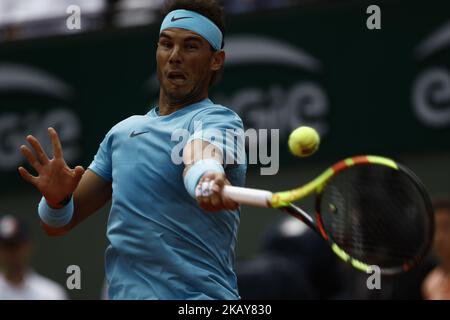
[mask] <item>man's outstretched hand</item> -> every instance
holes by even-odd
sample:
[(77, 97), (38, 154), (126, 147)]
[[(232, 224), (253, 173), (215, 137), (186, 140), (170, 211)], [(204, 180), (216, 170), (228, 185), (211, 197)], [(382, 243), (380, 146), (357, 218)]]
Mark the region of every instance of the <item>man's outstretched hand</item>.
[(22, 145), (19, 149), (28, 162), (37, 172), (39, 176), (33, 176), (24, 167), (19, 167), (18, 170), (23, 179), (36, 187), (42, 194), (45, 198), (49, 206), (55, 208), (59, 208), (63, 206), (61, 203), (73, 193), (77, 186), (85, 170), (82, 166), (77, 166), (73, 169), (69, 168), (64, 159), (61, 144), (57, 133), (53, 128), (49, 128), (48, 132), (51, 139), (53, 151), (53, 158), (49, 159), (38, 140), (32, 135), (27, 136), (26, 139), (32, 147), (34, 154), (28, 146)]

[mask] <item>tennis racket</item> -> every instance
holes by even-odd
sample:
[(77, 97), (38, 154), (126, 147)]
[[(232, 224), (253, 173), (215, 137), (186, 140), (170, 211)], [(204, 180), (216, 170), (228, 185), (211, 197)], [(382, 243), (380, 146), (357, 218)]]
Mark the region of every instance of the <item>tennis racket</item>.
[[(253, 206), (277, 208), (301, 220), (328, 242), (335, 254), (355, 268), (365, 272), (370, 272), (369, 266), (375, 265), (379, 267), (382, 275), (390, 275), (408, 271), (418, 264), (429, 250), (434, 231), (434, 217), (431, 201), (422, 183), (412, 171), (390, 159), (378, 156), (356, 156), (340, 161), (329, 168), (315, 179), (301, 187), (287, 191), (273, 193), (265, 190), (228, 186), (224, 186), (224, 194), (239, 203)], [(292, 203), (311, 195), (315, 195), (315, 215), (310, 215)]]

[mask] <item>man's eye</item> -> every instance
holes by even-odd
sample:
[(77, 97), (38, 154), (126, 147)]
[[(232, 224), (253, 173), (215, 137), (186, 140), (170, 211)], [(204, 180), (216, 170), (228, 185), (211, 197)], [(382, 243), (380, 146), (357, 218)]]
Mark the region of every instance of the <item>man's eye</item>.
[(169, 48), (171, 47), (171, 43), (167, 41), (163, 41), (159, 43), (160, 45), (161, 46), (165, 48)]
[(198, 49), (198, 46), (195, 44), (188, 44), (186, 45), (187, 49), (193, 50)]

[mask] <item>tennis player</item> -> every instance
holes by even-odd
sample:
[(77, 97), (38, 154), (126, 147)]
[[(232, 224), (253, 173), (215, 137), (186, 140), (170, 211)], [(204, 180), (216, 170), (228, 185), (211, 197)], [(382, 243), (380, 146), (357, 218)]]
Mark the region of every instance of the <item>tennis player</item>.
[[(49, 235), (61, 235), (72, 229), (111, 200), (112, 204), (106, 232), (111, 245), (106, 250), (106, 274), (110, 299), (239, 299), (234, 264), (235, 246), (240, 214), (238, 204), (220, 194), (224, 184), (244, 186), (246, 164), (224, 162), (225, 154), (235, 154), (235, 147), (224, 134), (226, 130), (244, 131), (240, 117), (225, 106), (214, 104), (208, 97), (209, 88), (217, 78), (224, 66), (223, 36), (224, 24), (222, 10), (214, 0), (180, 1), (166, 2), (164, 19), (161, 25), (156, 56), (160, 92), (158, 105), (142, 116), (133, 116), (115, 125), (106, 135), (87, 171), (80, 166), (71, 169), (66, 165), (57, 133), (52, 127), (48, 131), (52, 142), (54, 157), (50, 160), (36, 138), (30, 135), (26, 138), (34, 151), (24, 145), (19, 149), (39, 175), (33, 176), (23, 167), (18, 168), (21, 176), (36, 187), (43, 196), (38, 208), (43, 227)], [(172, 150), (180, 141), (172, 141), (172, 133), (180, 128), (189, 132), (183, 150), (181, 163), (173, 163)], [(224, 139), (220, 140), (204, 133), (210, 130), (223, 132)], [(202, 131), (195, 130), (195, 125), (200, 123)]]

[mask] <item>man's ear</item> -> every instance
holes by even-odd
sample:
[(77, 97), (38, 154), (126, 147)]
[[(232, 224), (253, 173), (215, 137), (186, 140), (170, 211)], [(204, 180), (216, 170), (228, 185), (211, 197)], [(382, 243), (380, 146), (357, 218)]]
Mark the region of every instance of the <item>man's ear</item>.
[(213, 71), (217, 71), (221, 69), (224, 63), (225, 59), (225, 54), (224, 50), (219, 50), (221, 51), (214, 52), (213, 55), (211, 62), (211, 70)]

